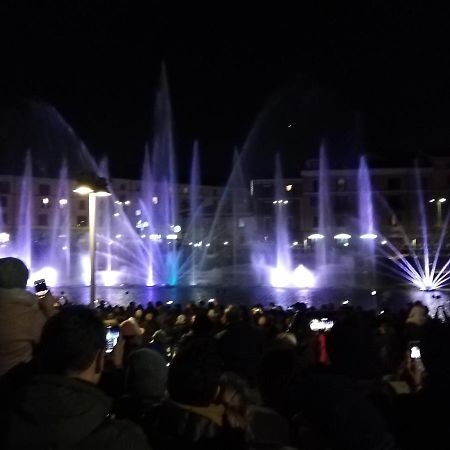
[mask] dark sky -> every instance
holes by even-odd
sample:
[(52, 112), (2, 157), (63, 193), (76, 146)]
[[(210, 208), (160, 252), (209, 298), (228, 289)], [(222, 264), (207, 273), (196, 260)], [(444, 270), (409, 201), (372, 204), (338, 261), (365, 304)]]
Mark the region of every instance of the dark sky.
[(199, 139), (204, 178), (208, 181), (223, 181), (230, 167), (233, 147), (242, 147), (257, 116), (270, 102), (263, 119), (249, 144), (249, 163), (258, 175), (270, 175), (275, 151), (281, 152), (286, 174), (295, 175), (303, 160), (316, 154), (320, 138), (327, 138), (331, 161), (346, 160), (347, 156), (363, 151), (382, 159), (409, 160), (418, 153), (441, 153), (450, 148), (450, 54), (449, 11), (410, 1), (308, 2), (237, 2), (113, 1), (37, 1), (25, 3), (17, 0), (0, 5), (0, 71), (1, 101), (4, 106), (20, 98), (44, 101), (56, 107), (96, 156), (108, 153), (115, 175), (135, 175), (139, 172), (143, 148), (151, 133), (153, 102), (162, 60), (166, 63), (172, 98), (180, 175), (186, 178), (193, 139)]

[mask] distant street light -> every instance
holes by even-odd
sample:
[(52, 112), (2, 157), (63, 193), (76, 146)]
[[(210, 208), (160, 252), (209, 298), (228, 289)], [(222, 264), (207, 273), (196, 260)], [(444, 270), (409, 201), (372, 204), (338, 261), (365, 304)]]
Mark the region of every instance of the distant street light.
[(101, 178), (94, 175), (90, 175), (88, 176), (80, 177), (77, 187), (72, 191), (80, 195), (89, 195), (89, 243), (90, 265), (90, 304), (94, 305), (96, 293), (95, 268), (96, 254), (96, 197), (107, 197), (111, 195), (108, 189), (106, 178)]

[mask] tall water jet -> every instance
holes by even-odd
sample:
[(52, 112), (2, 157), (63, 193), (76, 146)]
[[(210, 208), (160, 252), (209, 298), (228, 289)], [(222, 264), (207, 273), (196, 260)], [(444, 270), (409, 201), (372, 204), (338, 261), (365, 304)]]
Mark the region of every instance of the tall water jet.
[(71, 196), (68, 174), (67, 162), (64, 160), (61, 167), (58, 181), (55, 200), (51, 206), (51, 227), (49, 251), (47, 257), (48, 265), (58, 270), (60, 277), (59, 282), (63, 281), (61, 277), (70, 275), (71, 246), (70, 205), (69, 201)]
[[(153, 156), (152, 171), (157, 188), (157, 192), (152, 200), (155, 208), (151, 207), (153, 221), (159, 229), (159, 233), (164, 236), (171, 232), (177, 218), (178, 197), (177, 192), (174, 141), (172, 131), (172, 112), (166, 71), (163, 65), (159, 89), (156, 97), (153, 136)], [(159, 279), (164, 284), (176, 285), (178, 277), (178, 261), (177, 246), (170, 242), (166, 242), (162, 251), (163, 258), (158, 262), (162, 265), (164, 273)]]
[(191, 241), (196, 245), (192, 245), (191, 265), (190, 272), (190, 285), (197, 285), (197, 248), (202, 247), (203, 243), (198, 242), (198, 235), (199, 219), (201, 215), (200, 198), (200, 172), (199, 153), (198, 144), (197, 140), (194, 144), (190, 180), (189, 194), (190, 220), (190, 228), (189, 232)]
[(277, 153), (275, 163), (275, 195), (274, 199), (275, 213), (275, 235), (276, 257), (276, 267), (284, 272), (290, 272), (292, 266), (287, 225), (286, 208), (284, 197), (284, 192), (283, 187), (284, 185), (281, 168), (281, 163), (279, 154)]
[(324, 143), (320, 148), (319, 170), (318, 189), (318, 228), (317, 239), (314, 239), (316, 259), (316, 268), (321, 271), (325, 270), (327, 263), (328, 256), (327, 252), (328, 244), (328, 240), (330, 239), (331, 225), (330, 194), (328, 164)]
[(362, 244), (363, 256), (362, 260), (366, 262), (370, 280), (367, 281), (374, 283), (375, 265), (375, 246), (377, 235), (375, 231), (373, 200), (373, 196), (370, 175), (366, 160), (364, 156), (361, 156), (358, 169), (357, 185), (358, 187), (358, 218), (360, 238)]
[(17, 228), (15, 236), (15, 252), (18, 257), (23, 260), (28, 267), (32, 267), (32, 228), (33, 206), (32, 165), (30, 151), (26, 153), (25, 168), (22, 179), (21, 184), (18, 215), (17, 222)]

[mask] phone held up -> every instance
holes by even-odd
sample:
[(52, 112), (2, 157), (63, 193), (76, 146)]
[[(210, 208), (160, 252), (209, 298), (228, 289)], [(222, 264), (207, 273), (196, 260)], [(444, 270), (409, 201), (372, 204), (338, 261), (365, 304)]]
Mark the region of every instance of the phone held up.
[(45, 279), (41, 279), (34, 282), (35, 290), (36, 295), (41, 297), (47, 294), (49, 291), (48, 287), (47, 287)]

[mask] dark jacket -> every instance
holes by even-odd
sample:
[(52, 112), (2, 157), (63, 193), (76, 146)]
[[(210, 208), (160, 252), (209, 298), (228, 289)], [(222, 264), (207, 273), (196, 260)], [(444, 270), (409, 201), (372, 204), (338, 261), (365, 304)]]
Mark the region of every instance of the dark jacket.
[(153, 449), (158, 450), (227, 450), (231, 449), (238, 450), (244, 447), (242, 436), (238, 433), (234, 433), (229, 427), (219, 425), (207, 417), (188, 410), (170, 401), (166, 401), (146, 414), (141, 423), (142, 427), (148, 436), (149, 441)]
[(109, 415), (112, 401), (93, 385), (77, 380), (66, 377), (49, 375), (39, 375), (32, 378), (28, 384), (17, 394), (17, 398), (12, 406), (6, 426), (5, 441), (1, 448), (8, 449), (81, 449), (85, 450), (98, 449), (118, 450), (123, 449), (143, 450), (149, 448), (144, 434), (139, 428), (130, 422), (114, 420)]
[(234, 372), (241, 376), (247, 381), (252, 383), (255, 382), (259, 367), (264, 346), (264, 338), (260, 330), (253, 327), (249, 324), (243, 321), (231, 325), (216, 336), (218, 344), (219, 351), (224, 361), (226, 370)]

